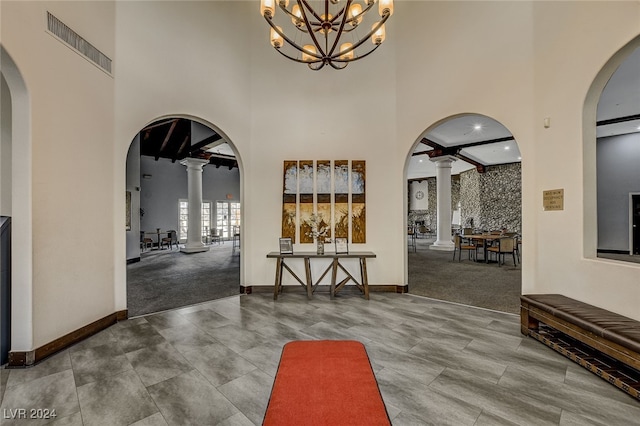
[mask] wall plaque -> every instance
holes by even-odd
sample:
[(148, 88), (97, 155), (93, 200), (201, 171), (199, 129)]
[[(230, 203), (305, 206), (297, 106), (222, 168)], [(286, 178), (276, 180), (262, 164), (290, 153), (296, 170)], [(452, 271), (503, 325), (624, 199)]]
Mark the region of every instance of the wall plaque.
[(544, 211), (555, 211), (564, 210), (564, 189), (556, 189), (552, 190), (547, 190), (543, 191), (543, 205)]

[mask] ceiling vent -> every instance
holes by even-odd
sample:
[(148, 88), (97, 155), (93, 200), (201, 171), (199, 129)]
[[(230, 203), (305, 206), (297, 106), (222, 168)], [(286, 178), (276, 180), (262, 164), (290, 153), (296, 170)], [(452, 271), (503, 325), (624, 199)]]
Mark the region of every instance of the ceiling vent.
[(47, 14), (47, 24), (49, 32), (54, 35), (69, 46), (108, 73), (111, 74), (112, 66), (112, 60), (75, 32), (48, 11)]

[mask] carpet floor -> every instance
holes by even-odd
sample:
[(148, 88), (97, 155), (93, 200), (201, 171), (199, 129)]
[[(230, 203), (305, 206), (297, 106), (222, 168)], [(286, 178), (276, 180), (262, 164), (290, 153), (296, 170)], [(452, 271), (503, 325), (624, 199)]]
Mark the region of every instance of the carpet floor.
[[(468, 260), (466, 252), (462, 253), (461, 262), (452, 260), (453, 252), (432, 251), (429, 247), (435, 239), (418, 239), (415, 252), (410, 247), (408, 263), (408, 279), (409, 293), (457, 303), (511, 313), (519, 313), (521, 286), (521, 264), (514, 265), (510, 257), (506, 257), (506, 264), (500, 267), (495, 263), (476, 262)], [(483, 259), (481, 254), (478, 258)]]
[(230, 243), (210, 246), (210, 250), (206, 252), (187, 254), (175, 250), (154, 250), (141, 254), (141, 261), (127, 266), (127, 296), (129, 317), (133, 317), (191, 305), (238, 294), (240, 283), (240, 253), (238, 249), (233, 250)]

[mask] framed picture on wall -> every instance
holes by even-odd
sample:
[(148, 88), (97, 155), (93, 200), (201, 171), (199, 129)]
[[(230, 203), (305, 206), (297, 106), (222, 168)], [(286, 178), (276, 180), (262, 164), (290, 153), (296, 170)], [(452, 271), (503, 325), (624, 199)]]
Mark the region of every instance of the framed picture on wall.
[(338, 254), (348, 254), (348, 242), (347, 238), (335, 238), (335, 253)]
[(293, 250), (292, 239), (293, 238), (287, 237), (284, 238), (280, 238), (279, 241), (280, 254), (293, 254)]

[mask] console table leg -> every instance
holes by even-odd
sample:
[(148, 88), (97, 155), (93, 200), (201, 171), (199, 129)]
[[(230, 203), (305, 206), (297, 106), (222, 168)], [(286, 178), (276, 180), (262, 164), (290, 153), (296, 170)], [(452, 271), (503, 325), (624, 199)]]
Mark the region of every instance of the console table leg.
[(313, 291), (313, 285), (311, 273), (310, 263), (310, 259), (308, 258), (304, 258), (305, 269), (306, 279), (306, 285), (307, 295), (308, 299), (312, 299)]
[(282, 273), (283, 266), (282, 264), (283, 262), (281, 258), (278, 258), (276, 262), (276, 270), (274, 288), (274, 300), (277, 300), (277, 297), (281, 287)]
[(369, 294), (368, 281), (366, 265), (366, 258), (362, 257), (360, 259), (361, 273), (361, 277), (362, 283), (364, 290), (364, 295), (366, 300), (369, 300)]
[(334, 299), (335, 297), (335, 292), (337, 275), (338, 265), (338, 259), (334, 258), (332, 262), (332, 274), (330, 288), (330, 299)]

